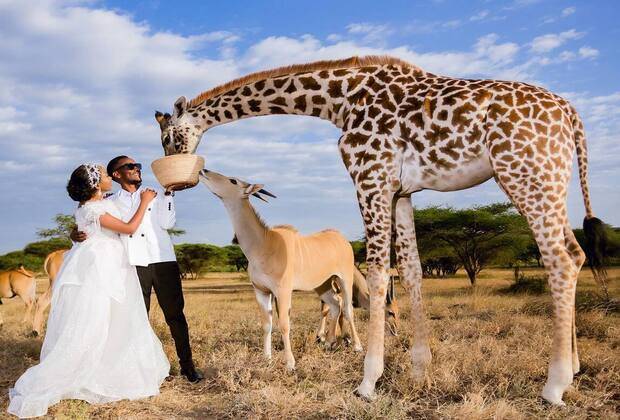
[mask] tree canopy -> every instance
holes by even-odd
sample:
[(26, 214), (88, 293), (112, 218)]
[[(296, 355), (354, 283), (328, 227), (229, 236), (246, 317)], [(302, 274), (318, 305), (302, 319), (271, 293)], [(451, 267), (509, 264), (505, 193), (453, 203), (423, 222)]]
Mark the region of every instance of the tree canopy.
[(512, 258), (523, 249), (526, 243), (531, 240), (531, 234), (524, 218), (517, 213), (509, 203), (496, 203), (484, 206), (480, 206), (464, 209), (455, 209), (451, 207), (433, 206), (415, 211), (415, 221), (417, 237), (420, 245), (420, 251), (424, 258), (435, 253), (440, 254), (448, 251), (459, 259), (469, 278), (471, 284), (475, 285), (477, 276), (484, 267), (498, 258), (507, 259)]

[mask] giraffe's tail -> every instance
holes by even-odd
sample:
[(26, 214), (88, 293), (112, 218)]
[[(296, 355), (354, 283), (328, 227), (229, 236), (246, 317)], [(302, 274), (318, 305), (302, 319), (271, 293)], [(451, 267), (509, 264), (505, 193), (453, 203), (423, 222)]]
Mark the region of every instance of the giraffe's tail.
[(587, 150), (585, 132), (582, 120), (574, 108), (572, 108), (572, 118), (574, 138), (576, 149), (579, 176), (586, 214), (583, 223), (583, 227), (585, 239), (585, 252), (587, 256), (589, 264), (595, 278), (600, 284), (605, 285), (607, 276), (604, 264), (606, 248), (607, 248), (607, 236), (604, 223), (599, 219), (595, 217), (592, 209), (587, 176), (588, 172)]

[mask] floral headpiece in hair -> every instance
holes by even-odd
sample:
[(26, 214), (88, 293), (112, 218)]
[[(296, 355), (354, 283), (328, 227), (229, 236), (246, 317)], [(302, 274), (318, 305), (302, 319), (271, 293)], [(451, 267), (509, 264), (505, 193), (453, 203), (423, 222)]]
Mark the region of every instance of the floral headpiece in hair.
[(99, 186), (101, 179), (101, 174), (100, 170), (99, 165), (90, 163), (84, 165), (86, 169), (88, 178), (88, 183), (90, 188), (96, 188)]

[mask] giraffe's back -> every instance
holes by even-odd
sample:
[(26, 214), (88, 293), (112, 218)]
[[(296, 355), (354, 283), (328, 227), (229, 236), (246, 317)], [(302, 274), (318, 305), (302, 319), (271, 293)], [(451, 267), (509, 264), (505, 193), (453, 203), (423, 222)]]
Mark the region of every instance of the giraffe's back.
[[(521, 149), (538, 148), (539, 154), (550, 153), (541, 143), (554, 142), (572, 152), (571, 107), (567, 101), (543, 88), (519, 82), (446, 78), (429, 74), (417, 74), (391, 65), (367, 77), (368, 95), (363, 113), (353, 105), (348, 128), (359, 131), (362, 139), (367, 135), (369, 145), (380, 153), (382, 147), (389, 150), (400, 165), (400, 180), (404, 191), (411, 192), (423, 189), (446, 191), (464, 189), (488, 180), (494, 173), (491, 161), (500, 143), (500, 150), (508, 148), (511, 153), (519, 153)], [(353, 96), (353, 100), (359, 100), (359, 94)]]

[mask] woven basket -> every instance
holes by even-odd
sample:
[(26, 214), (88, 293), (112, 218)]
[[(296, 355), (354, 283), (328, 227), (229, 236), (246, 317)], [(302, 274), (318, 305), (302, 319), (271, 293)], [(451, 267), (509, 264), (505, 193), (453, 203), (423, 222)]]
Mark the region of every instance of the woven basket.
[(199, 180), (198, 175), (199, 171), (204, 168), (205, 161), (202, 156), (191, 154), (177, 154), (164, 157), (156, 160), (151, 163), (152, 170), (160, 184), (165, 188), (177, 191), (193, 187), (198, 184)]

